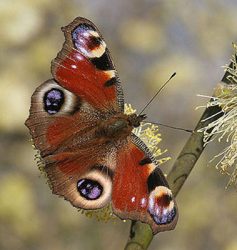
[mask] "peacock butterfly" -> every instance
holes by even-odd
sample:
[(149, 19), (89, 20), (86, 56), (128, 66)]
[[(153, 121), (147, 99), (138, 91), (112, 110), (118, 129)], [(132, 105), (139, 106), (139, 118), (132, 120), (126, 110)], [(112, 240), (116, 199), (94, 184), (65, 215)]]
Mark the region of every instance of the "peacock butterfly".
[(133, 128), (140, 126), (141, 121), (145, 120), (145, 115), (128, 115), (124, 113), (124, 101), (122, 88), (108, 49), (104, 40), (96, 26), (90, 21), (84, 18), (79, 17), (67, 26), (62, 28), (65, 36), (65, 42), (61, 50), (51, 64), (52, 79), (48, 80), (35, 89), (31, 101), (30, 114), (25, 124), (29, 129), (35, 146), (39, 151), (44, 164), (44, 170), (47, 176), (53, 193), (63, 197), (75, 207), (85, 209), (98, 209), (104, 207), (111, 202), (113, 213), (122, 219), (138, 220), (150, 225), (154, 234), (163, 231), (174, 229), (178, 218), (177, 206), (167, 182), (157, 163), (149, 150), (142, 140), (132, 133)]

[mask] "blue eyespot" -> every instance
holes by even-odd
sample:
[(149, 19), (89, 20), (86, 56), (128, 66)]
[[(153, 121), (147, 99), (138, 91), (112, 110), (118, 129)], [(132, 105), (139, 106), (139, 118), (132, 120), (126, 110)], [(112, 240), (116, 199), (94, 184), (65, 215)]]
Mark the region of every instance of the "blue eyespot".
[(158, 186), (151, 192), (149, 196), (148, 207), (148, 211), (155, 222), (155, 223), (159, 225), (172, 223), (171, 222), (173, 221), (177, 214), (176, 208), (172, 196), (170, 189), (164, 186)]
[(78, 191), (82, 197), (86, 198), (88, 200), (94, 200), (98, 199), (101, 195), (103, 191), (103, 187), (96, 181), (89, 179), (82, 179), (78, 181), (77, 186)]
[(64, 102), (64, 95), (63, 91), (59, 90), (60, 89), (53, 88), (45, 93), (44, 98), (44, 107), (45, 111), (51, 115), (55, 114), (60, 111), (61, 108)]

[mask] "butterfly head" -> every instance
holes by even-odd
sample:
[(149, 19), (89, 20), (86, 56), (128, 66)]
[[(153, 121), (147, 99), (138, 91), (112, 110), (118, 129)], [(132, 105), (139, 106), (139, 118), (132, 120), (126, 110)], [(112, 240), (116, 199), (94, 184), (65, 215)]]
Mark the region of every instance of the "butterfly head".
[(128, 116), (128, 121), (130, 126), (135, 127), (139, 127), (141, 122), (148, 117), (144, 114), (140, 115), (134, 114), (132, 114)]

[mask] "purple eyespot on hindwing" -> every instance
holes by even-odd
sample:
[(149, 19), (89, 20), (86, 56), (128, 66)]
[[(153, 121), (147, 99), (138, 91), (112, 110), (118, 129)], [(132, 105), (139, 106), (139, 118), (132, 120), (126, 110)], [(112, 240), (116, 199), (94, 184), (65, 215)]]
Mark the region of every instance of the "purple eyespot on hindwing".
[(88, 200), (94, 200), (98, 199), (101, 195), (103, 191), (103, 187), (96, 181), (89, 179), (80, 179), (77, 184), (77, 189), (81, 196)]
[(158, 186), (151, 192), (149, 196), (148, 207), (148, 211), (153, 219), (158, 225), (167, 224), (171, 223), (174, 219), (176, 215), (176, 210), (170, 189), (164, 186)]

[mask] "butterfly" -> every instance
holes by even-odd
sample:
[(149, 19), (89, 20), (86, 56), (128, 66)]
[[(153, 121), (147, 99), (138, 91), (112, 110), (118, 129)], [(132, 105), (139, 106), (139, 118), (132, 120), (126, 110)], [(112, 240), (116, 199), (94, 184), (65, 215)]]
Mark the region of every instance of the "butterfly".
[(40, 153), (44, 166), (44, 170), (53, 193), (65, 198), (76, 208), (95, 210), (111, 204), (113, 213), (122, 219), (137, 220), (149, 224), (154, 234), (163, 231), (174, 229), (178, 218), (177, 206), (166, 179), (148, 148), (142, 140), (132, 133), (133, 128), (139, 127), (141, 122), (145, 119), (145, 115), (132, 114), (128, 115), (124, 113), (124, 98), (120, 80), (103, 37), (96, 26), (90, 21), (82, 17), (78, 17), (67, 26), (62, 28), (65, 37), (65, 41), (61, 50), (51, 64), (51, 70), (53, 78), (46, 81), (37, 88), (33, 94), (31, 100), (30, 114), (25, 124), (29, 128), (35, 147)]

